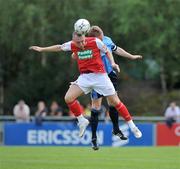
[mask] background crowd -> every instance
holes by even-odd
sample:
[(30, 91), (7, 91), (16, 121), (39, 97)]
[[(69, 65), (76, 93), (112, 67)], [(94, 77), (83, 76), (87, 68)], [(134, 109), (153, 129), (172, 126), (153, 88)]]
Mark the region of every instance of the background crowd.
[[(39, 101), (37, 104), (35, 111), (31, 111), (29, 105), (26, 104), (24, 100), (19, 100), (17, 104), (14, 106), (13, 110), (13, 114), (16, 120), (16, 122), (28, 122), (32, 121), (31, 116), (35, 117), (35, 121), (37, 124), (41, 124), (43, 119), (43, 117), (49, 116), (54, 117), (59, 117), (57, 118), (64, 116), (74, 117), (73, 113), (69, 110), (70, 111), (65, 111), (57, 101), (52, 101), (50, 105), (49, 104), (49, 108), (44, 101)], [(164, 115), (166, 124), (170, 129), (173, 125), (173, 123), (180, 122), (180, 108), (176, 103), (175, 101), (174, 101), (169, 104), (169, 105), (165, 110)], [(105, 119), (105, 120), (109, 117), (109, 113), (107, 108), (103, 105), (102, 104), (99, 116), (100, 119)], [(85, 105), (81, 105), (84, 112), (83, 112), (85, 116), (90, 117), (91, 111), (91, 105), (89, 104)]]
[[(40, 118), (47, 117), (45, 116), (58, 117), (67, 116), (74, 117), (73, 113), (69, 110), (64, 110), (61, 106), (57, 101), (52, 101), (50, 105), (49, 106), (44, 102), (46, 101), (39, 101), (37, 104), (36, 108), (32, 110), (28, 104), (26, 104), (24, 100), (19, 100), (17, 104), (14, 107), (12, 112), (17, 122), (30, 122), (31, 120), (31, 116), (37, 117), (37, 119)], [(88, 117), (90, 117), (91, 111), (91, 105), (89, 104), (85, 105), (80, 105), (82, 106), (83, 114)], [(103, 105), (102, 104), (99, 116), (101, 118), (105, 118), (107, 115), (108, 117), (108, 112), (107, 108)]]

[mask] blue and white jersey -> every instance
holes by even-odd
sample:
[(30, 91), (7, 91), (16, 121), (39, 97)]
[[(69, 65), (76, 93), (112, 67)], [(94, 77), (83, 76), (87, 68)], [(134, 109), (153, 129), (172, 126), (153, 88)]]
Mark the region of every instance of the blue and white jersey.
[[(114, 43), (110, 37), (104, 36), (102, 42), (103, 40), (103, 42), (107, 47), (111, 53), (117, 49), (117, 47)], [(108, 55), (103, 54), (105, 55), (102, 55), (102, 59), (105, 67), (105, 69), (108, 74), (113, 71), (113, 69), (109, 60), (107, 56)]]
[[(105, 69), (108, 75), (112, 75), (111, 74), (112, 70), (113, 72), (112, 74), (116, 74), (112, 67), (108, 57), (106, 54), (103, 54), (102, 56), (101, 54), (103, 62), (105, 67)], [(118, 48), (117, 47), (111, 39), (110, 37), (104, 36), (102, 40), (105, 45), (106, 45), (108, 49), (112, 54), (112, 51), (114, 51)], [(93, 99), (97, 99), (102, 97), (102, 95), (101, 95), (95, 91), (93, 90), (91, 94), (91, 98)], [(116, 90), (117, 86), (117, 79), (112, 81), (112, 77), (110, 78)]]

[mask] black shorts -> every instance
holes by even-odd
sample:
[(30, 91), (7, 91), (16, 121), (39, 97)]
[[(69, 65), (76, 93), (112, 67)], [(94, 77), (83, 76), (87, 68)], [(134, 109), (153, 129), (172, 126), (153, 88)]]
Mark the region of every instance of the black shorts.
[(117, 73), (115, 71), (111, 71), (108, 75), (111, 81), (112, 82), (115, 89), (117, 92), (117, 86), (118, 80)]

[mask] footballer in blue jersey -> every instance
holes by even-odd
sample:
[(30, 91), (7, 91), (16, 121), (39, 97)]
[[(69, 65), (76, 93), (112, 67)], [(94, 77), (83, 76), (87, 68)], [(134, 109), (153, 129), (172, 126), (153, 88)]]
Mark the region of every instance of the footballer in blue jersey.
[[(88, 34), (88, 36), (93, 36), (98, 38), (102, 40), (103, 42), (108, 48), (111, 53), (113, 52), (118, 55), (121, 56), (131, 59), (140, 59), (143, 57), (140, 55), (133, 55), (127, 52), (123, 49), (115, 45), (115, 44), (111, 39), (110, 37), (104, 36), (103, 32), (101, 28), (97, 26), (92, 26)], [(94, 91), (92, 91), (91, 96), (92, 102), (91, 119), (92, 139), (92, 147), (94, 150), (98, 150), (99, 148), (98, 144), (97, 143), (97, 137), (96, 133), (98, 124), (98, 116), (99, 112), (101, 109), (102, 98), (103, 96)], [(119, 128), (118, 120), (119, 116), (117, 111), (116, 111), (115, 107), (111, 106), (109, 106), (109, 115), (112, 121), (113, 125), (113, 129), (112, 133), (117, 136), (120, 137), (121, 140), (125, 140), (128, 138), (126, 137), (125, 137)], [(114, 86), (114, 87), (117, 91), (117, 80), (118, 82), (116, 71), (114, 71), (112, 66), (107, 56), (103, 54), (102, 58), (107, 73)], [(138, 128), (136, 128), (137, 129), (136, 131), (132, 131), (134, 134), (136, 138), (140, 138), (142, 135), (142, 134)], [(128, 120), (127, 123), (129, 123)], [(131, 123), (133, 123), (132, 120)]]
[[(105, 68), (106, 71), (114, 86), (117, 91), (117, 75), (115, 70), (113, 70), (113, 68), (108, 58), (104, 53), (102, 56), (102, 58)], [(112, 53), (114, 51), (116, 51), (117, 47), (114, 43), (110, 37), (104, 36), (103, 36), (102, 40), (105, 45), (107, 46), (108, 50)], [(101, 97), (103, 97), (103, 96), (98, 94), (97, 92), (93, 90), (91, 94), (92, 99), (97, 99)]]
[[(105, 36), (104, 35), (102, 40), (103, 42), (107, 47), (111, 53), (117, 49), (117, 47), (111, 39), (110, 37)], [(106, 71), (108, 74), (113, 71), (112, 65), (111, 64), (109, 60), (106, 55), (103, 55), (102, 58), (103, 61), (105, 66)]]

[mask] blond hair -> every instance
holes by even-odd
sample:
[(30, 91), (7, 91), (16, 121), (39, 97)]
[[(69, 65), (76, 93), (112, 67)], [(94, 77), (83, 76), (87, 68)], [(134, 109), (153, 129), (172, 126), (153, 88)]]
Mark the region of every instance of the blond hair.
[(103, 32), (101, 28), (98, 26), (92, 26), (89, 31), (88, 34), (88, 36), (92, 37), (96, 37), (103, 36)]

